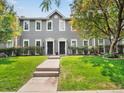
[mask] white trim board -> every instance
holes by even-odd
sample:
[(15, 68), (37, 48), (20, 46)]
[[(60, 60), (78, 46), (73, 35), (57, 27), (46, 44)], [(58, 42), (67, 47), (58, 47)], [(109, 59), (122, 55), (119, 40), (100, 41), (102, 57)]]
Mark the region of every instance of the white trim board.
[[(35, 23), (35, 31), (42, 31), (42, 21), (38, 20), (36, 20)], [(38, 21), (40, 24), (40, 30), (37, 29), (37, 25)]]
[[(28, 20), (24, 20), (23, 23), (23, 31), (30, 31), (30, 21)], [(28, 30), (25, 30), (25, 21), (28, 25)]]
[[(52, 20), (48, 20), (46, 23), (46, 31), (53, 31), (53, 21)], [(48, 29), (48, 22), (51, 22), (51, 30)]]

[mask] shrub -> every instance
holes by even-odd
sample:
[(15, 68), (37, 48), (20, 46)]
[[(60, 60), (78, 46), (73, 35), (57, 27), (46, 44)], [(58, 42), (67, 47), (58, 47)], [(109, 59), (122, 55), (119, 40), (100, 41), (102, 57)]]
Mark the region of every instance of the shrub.
[(29, 55), (43, 55), (43, 48), (41, 47), (25, 47), (23, 48), (10, 48), (0, 49), (0, 53), (3, 53), (9, 56), (16, 56)]
[(105, 54), (104, 57), (111, 58), (119, 58), (118, 54), (114, 53), (112, 54)]

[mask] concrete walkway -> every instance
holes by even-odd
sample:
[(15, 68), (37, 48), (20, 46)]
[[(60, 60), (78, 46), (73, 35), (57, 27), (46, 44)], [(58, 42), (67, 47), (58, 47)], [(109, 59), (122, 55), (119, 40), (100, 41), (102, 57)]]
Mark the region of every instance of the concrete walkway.
[(60, 69), (59, 65), (60, 57), (58, 56), (51, 56), (53, 57), (49, 57), (48, 60), (47, 60), (36, 68), (36, 70), (33, 75), (34, 77), (27, 82), (17, 93), (57, 93), (57, 87), (58, 81), (59, 71), (60, 73), (59, 69)]

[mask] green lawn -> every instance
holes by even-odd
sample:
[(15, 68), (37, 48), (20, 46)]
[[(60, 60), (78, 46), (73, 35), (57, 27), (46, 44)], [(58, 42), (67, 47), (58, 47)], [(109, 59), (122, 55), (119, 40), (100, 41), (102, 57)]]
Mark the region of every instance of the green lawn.
[(12, 57), (5, 59), (0, 59), (0, 91), (16, 91), (24, 84), (32, 77), (32, 74), (35, 70), (36, 66), (37, 66), (41, 63), (46, 59), (48, 58), (44, 56), (28, 56), (26, 57)]
[(117, 89), (124, 88), (124, 60), (110, 60), (95, 56), (66, 56), (68, 57), (63, 57), (61, 60), (61, 72), (59, 80), (58, 90), (63, 90), (61, 91), (68, 90), (86, 90), (107, 89)]

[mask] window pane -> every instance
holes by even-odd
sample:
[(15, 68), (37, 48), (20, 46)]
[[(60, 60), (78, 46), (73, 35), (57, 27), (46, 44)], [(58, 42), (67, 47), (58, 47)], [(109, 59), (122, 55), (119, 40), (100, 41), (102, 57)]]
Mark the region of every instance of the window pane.
[(48, 22), (48, 30), (51, 30), (52, 28), (52, 23), (50, 22)]
[(24, 47), (28, 47), (29, 46), (29, 42), (28, 41), (24, 41)]
[(25, 27), (24, 25), (25, 28), (23, 29), (28, 30), (29, 26), (27, 22), (25, 22)]
[(88, 41), (84, 41), (84, 46), (88, 46)]
[(8, 41), (7, 44), (8, 49), (9, 48), (13, 47), (12, 42), (13, 41)]
[(103, 45), (103, 39), (99, 39), (99, 45)]
[(37, 30), (40, 30), (41, 29), (40, 25), (41, 26), (40, 22), (37, 22)]
[(36, 47), (40, 47), (41, 43), (40, 41), (36, 41)]
[(72, 41), (72, 46), (75, 47), (76, 47), (76, 41)]
[(61, 20), (60, 23), (60, 30), (63, 31), (65, 30), (65, 22)]

